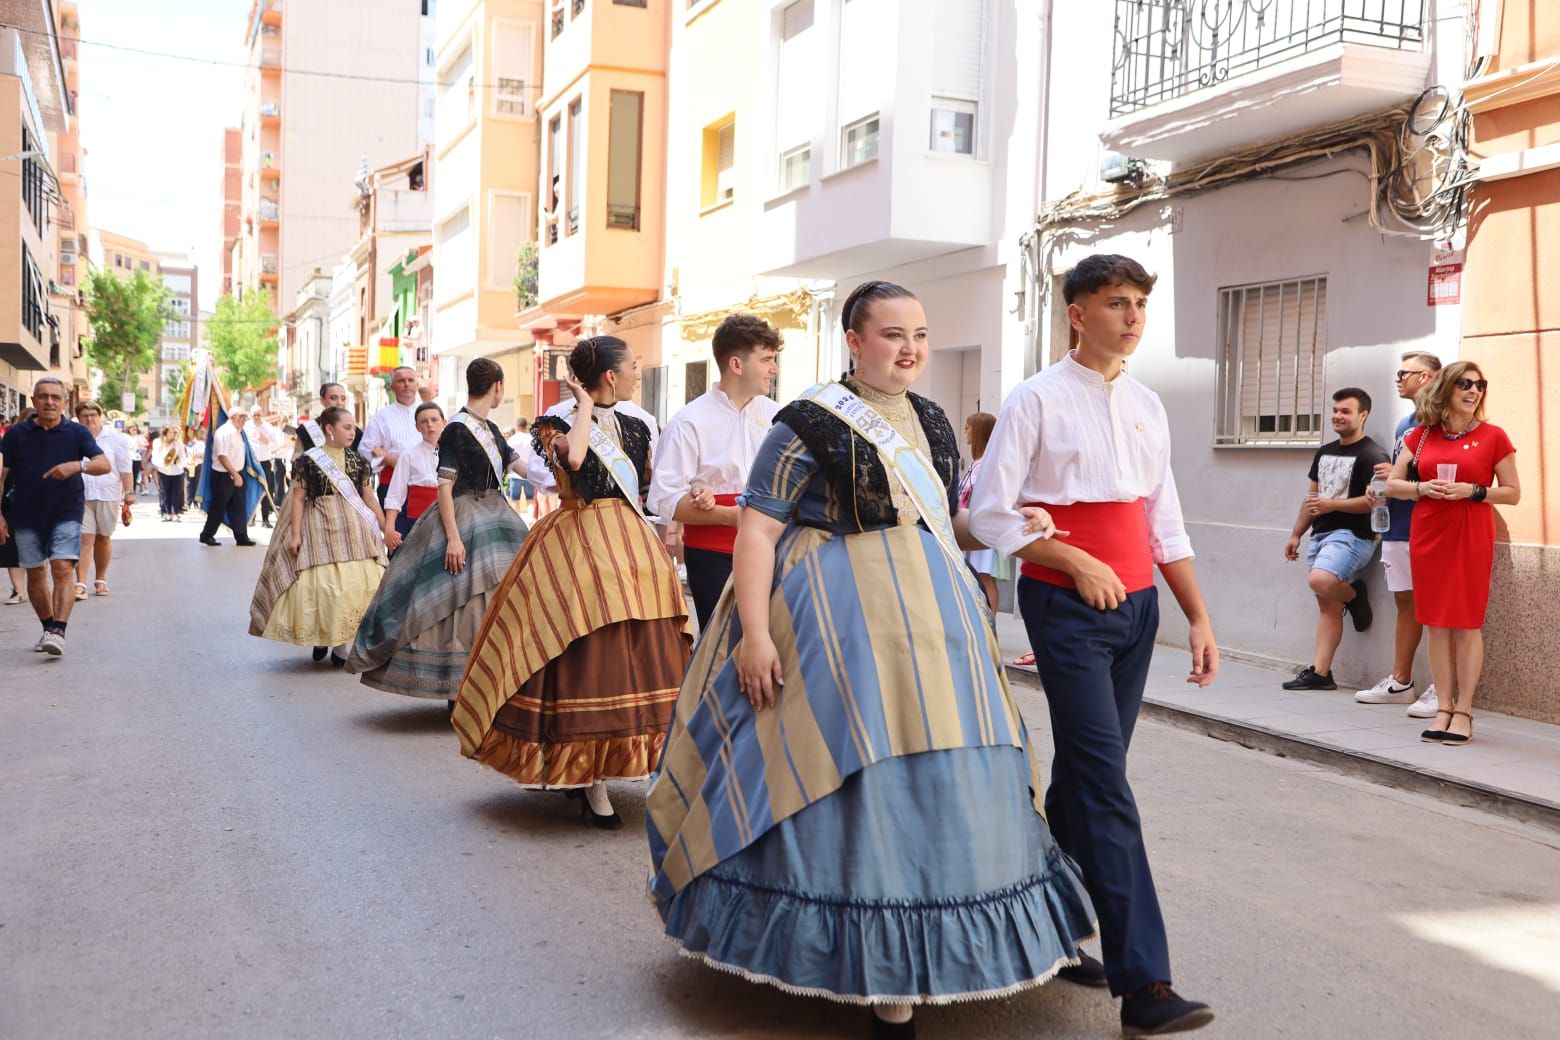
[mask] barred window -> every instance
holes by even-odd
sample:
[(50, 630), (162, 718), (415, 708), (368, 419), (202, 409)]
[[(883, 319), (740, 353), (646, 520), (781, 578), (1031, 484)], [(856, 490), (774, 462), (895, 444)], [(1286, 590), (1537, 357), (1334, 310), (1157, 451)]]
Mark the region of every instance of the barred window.
[(664, 365), (647, 367), (642, 370), (641, 387), (641, 406), (656, 418), (658, 424), (664, 426), (666, 421), (667, 369)]
[(1282, 281), (1222, 288), (1219, 299), (1219, 404), (1215, 443), (1226, 445), (1321, 445), (1323, 437), (1326, 335), (1326, 276), (1314, 276)]

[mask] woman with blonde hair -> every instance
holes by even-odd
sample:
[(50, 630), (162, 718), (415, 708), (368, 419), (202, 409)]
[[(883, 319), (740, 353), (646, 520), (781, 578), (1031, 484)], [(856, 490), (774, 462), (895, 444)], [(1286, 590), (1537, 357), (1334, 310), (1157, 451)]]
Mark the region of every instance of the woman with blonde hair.
[(1445, 366), (1416, 397), (1416, 428), (1407, 433), (1387, 486), (1388, 497), (1416, 500), (1410, 531), (1409, 547), (1417, 620), (1429, 629), (1430, 660), (1438, 701), (1435, 725), (1421, 734), (1423, 741), (1458, 747), (1472, 738), (1472, 706), (1483, 664), (1482, 628), (1489, 598), (1496, 528), (1493, 504), (1516, 505), (1521, 497), (1513, 445), (1505, 431), (1485, 420), (1488, 382), (1475, 362), (1462, 361)]
[(160, 510), (162, 522), (178, 522), (185, 507), (184, 491), (189, 454), (177, 425), (171, 424), (164, 426), (158, 439), (150, 451), (149, 459), (158, 476)]

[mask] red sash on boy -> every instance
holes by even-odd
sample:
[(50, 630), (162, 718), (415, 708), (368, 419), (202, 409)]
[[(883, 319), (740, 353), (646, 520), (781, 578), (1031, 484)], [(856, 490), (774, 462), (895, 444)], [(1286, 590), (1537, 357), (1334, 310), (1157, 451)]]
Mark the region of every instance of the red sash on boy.
[[(1081, 502), (1068, 505), (1055, 505), (1044, 503), (1024, 503), (1042, 507), (1050, 513), (1057, 529), (1071, 533), (1057, 540), (1083, 551), (1111, 567), (1129, 594), (1154, 585), (1154, 565), (1150, 549), (1151, 537), (1144, 499), (1128, 502)], [(1024, 560), (1020, 570), (1024, 576), (1066, 588), (1075, 588), (1075, 582), (1067, 573)]]
[(408, 485), (404, 515), (411, 519), (419, 518), (426, 509), (433, 505), (437, 498), (437, 486)]
[[(684, 524), (683, 533), (683, 542), (685, 546), (702, 550), (722, 553), (729, 555), (733, 554), (737, 528), (731, 526), (716, 524), (701, 524), (690, 522)], [(718, 506), (734, 506), (737, 502), (738, 494), (718, 494), (713, 497)]]

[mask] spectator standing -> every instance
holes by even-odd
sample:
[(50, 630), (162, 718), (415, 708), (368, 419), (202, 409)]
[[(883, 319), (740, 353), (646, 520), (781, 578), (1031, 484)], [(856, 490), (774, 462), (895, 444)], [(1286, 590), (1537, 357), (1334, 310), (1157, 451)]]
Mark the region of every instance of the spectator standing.
[(220, 426), (213, 436), (209, 478), (210, 500), (205, 503), (207, 519), (198, 539), (205, 545), (218, 546), (215, 535), (221, 524), (226, 523), (235, 535), (235, 544), (241, 546), (255, 545), (247, 533), (246, 495), (243, 488), (246, 477), (244, 471), (247, 456), (250, 450), (248, 440), (243, 431), (249, 417), (248, 409), (238, 406), (229, 411), (228, 421)]
[[(1422, 628), (1415, 615), (1412, 571), (1409, 558), (1409, 540), (1413, 501), (1387, 498), (1391, 527), (1381, 535), (1381, 563), (1388, 591), (1393, 595), (1396, 613), (1393, 670), (1370, 689), (1357, 691), (1356, 702), (1368, 704), (1407, 704), (1407, 715), (1416, 718), (1434, 718), (1438, 702), (1435, 684), (1431, 682), (1417, 698), (1413, 676), (1414, 662), (1422, 636)], [(1423, 352), (1410, 352), (1403, 355), (1395, 377), (1399, 397), (1412, 401), (1442, 367), (1436, 355)], [(1376, 464), (1374, 480), (1386, 480), (1403, 449), (1404, 438), (1417, 422), (1413, 410), (1399, 422), (1395, 431), (1390, 462)]]
[(262, 526), (268, 529), (273, 527), (271, 516), (276, 503), (280, 501), (280, 494), (277, 487), (273, 462), (276, 458), (282, 445), (282, 438), (279, 429), (262, 414), (254, 417), (253, 429), (248, 434), (253, 455), (260, 469), (267, 492), (261, 496), (261, 508)]
[(1361, 577), (1375, 549), (1375, 537), (1370, 525), (1367, 489), (1378, 463), (1389, 461), (1386, 451), (1364, 432), (1371, 406), (1370, 396), (1362, 389), (1348, 386), (1333, 393), (1332, 426), (1339, 439), (1318, 448), (1309, 471), (1310, 485), (1284, 553), (1286, 560), (1297, 561), (1300, 538), (1310, 530), (1308, 586), (1315, 595), (1319, 612), (1312, 663), (1281, 687), (1287, 690), (1337, 690), (1332, 673), (1333, 660), (1342, 639), (1344, 613), (1349, 613), (1356, 631), (1366, 632), (1373, 620), (1366, 584)]
[(1493, 504), (1514, 505), (1521, 499), (1514, 447), (1504, 430), (1485, 421), (1488, 383), (1476, 364), (1462, 360), (1444, 367), (1416, 399), (1417, 428), (1408, 433), (1387, 488), (1390, 497), (1416, 499), (1409, 542), (1411, 565), (1417, 578), (1415, 607), (1418, 620), (1430, 630), (1430, 661), (1438, 697), (1436, 724), (1421, 734), (1424, 741), (1456, 747), (1471, 741), (1473, 721), (1471, 710), (1483, 664), (1482, 630), (1489, 598), (1496, 528)]
[(137, 423), (131, 423), (125, 429), (124, 436), (128, 438), (131, 463), (132, 491), (133, 495), (137, 496), (141, 493), (142, 485), (143, 466), (146, 450), (146, 438), (142, 433)]
[[(26, 576), (19, 562), (15, 538), (0, 543), (0, 566), (6, 569), (10, 582), (10, 593), (4, 605), (19, 605), (25, 601)], [(8, 476), (0, 490), (0, 519), (9, 519), (13, 496), (14, 480)], [(32, 408), (26, 408), (6, 424), (6, 429), (26, 421), (34, 414)]]
[(417, 404), (417, 377), (414, 369), (405, 366), (394, 369), (390, 387), (396, 399), (369, 419), (358, 450), (372, 465), (377, 476), (376, 494), (382, 507), (400, 454), (421, 442), (421, 435), (416, 429), (415, 411)]
[(94, 401), (82, 401), (76, 408), (76, 420), (85, 425), (111, 463), (111, 472), (101, 475), (84, 477), (84, 507), (81, 538), (82, 542), (74, 589), (74, 599), (86, 600), (89, 570), (95, 570), (94, 593), (99, 596), (109, 595), (108, 572), (112, 554), (111, 538), (119, 523), (130, 524), (130, 506), (135, 502), (133, 466), (134, 438), (104, 424), (101, 405)]
[(201, 503), (198, 492), (204, 459), (204, 441), (198, 436), (192, 436), (186, 432), (185, 437), (187, 447), (188, 465), (188, 480), (185, 498), (187, 508)]
[(184, 486), (189, 454), (177, 426), (169, 425), (164, 427), (158, 440), (151, 449), (149, 458), (157, 473), (159, 485), (159, 506), (162, 522), (179, 522), (184, 508)]
[(519, 472), (510, 472), (507, 477), (508, 497), (517, 511), (523, 512), (527, 503), (535, 500), (535, 487), (527, 477), (535, 453), (530, 430), (530, 422), (521, 416), (515, 422), (512, 434), (506, 442), (520, 461)]
[(33, 650), (58, 657), (64, 654), (66, 628), (73, 606), (72, 579), (80, 551), (84, 503), (83, 474), (101, 475), (109, 472), (111, 464), (86, 427), (63, 417), (67, 396), (65, 384), (56, 377), (43, 377), (34, 387), (33, 400), (38, 412), (33, 419), (8, 429), (0, 443), (0, 487), (14, 474), (14, 499), (11, 519), (0, 519), (0, 542), (16, 538), (19, 563), (26, 572), (28, 597), (44, 630)]

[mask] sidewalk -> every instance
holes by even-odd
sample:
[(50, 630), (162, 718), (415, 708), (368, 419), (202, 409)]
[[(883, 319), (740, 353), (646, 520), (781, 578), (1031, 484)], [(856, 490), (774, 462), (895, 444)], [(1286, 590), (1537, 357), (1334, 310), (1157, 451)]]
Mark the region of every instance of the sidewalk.
[[(1361, 705), (1354, 702), (1353, 691), (1294, 693), (1279, 688), (1290, 673), (1225, 659), (1215, 684), (1204, 690), (1186, 683), (1190, 658), (1185, 648), (1160, 645), (1156, 649), (1144, 699), (1144, 715), (1277, 755), (1304, 759), (1379, 782), (1560, 830), (1560, 726), (1475, 709), (1474, 741), (1456, 749), (1420, 741), (1420, 733), (1431, 721), (1407, 718), (1403, 705)], [(996, 620), (1001, 653), (1009, 662), (1030, 649), (1023, 624), (1016, 616), (1002, 614)], [(1033, 668), (1008, 667), (1013, 681), (1040, 688)]]

